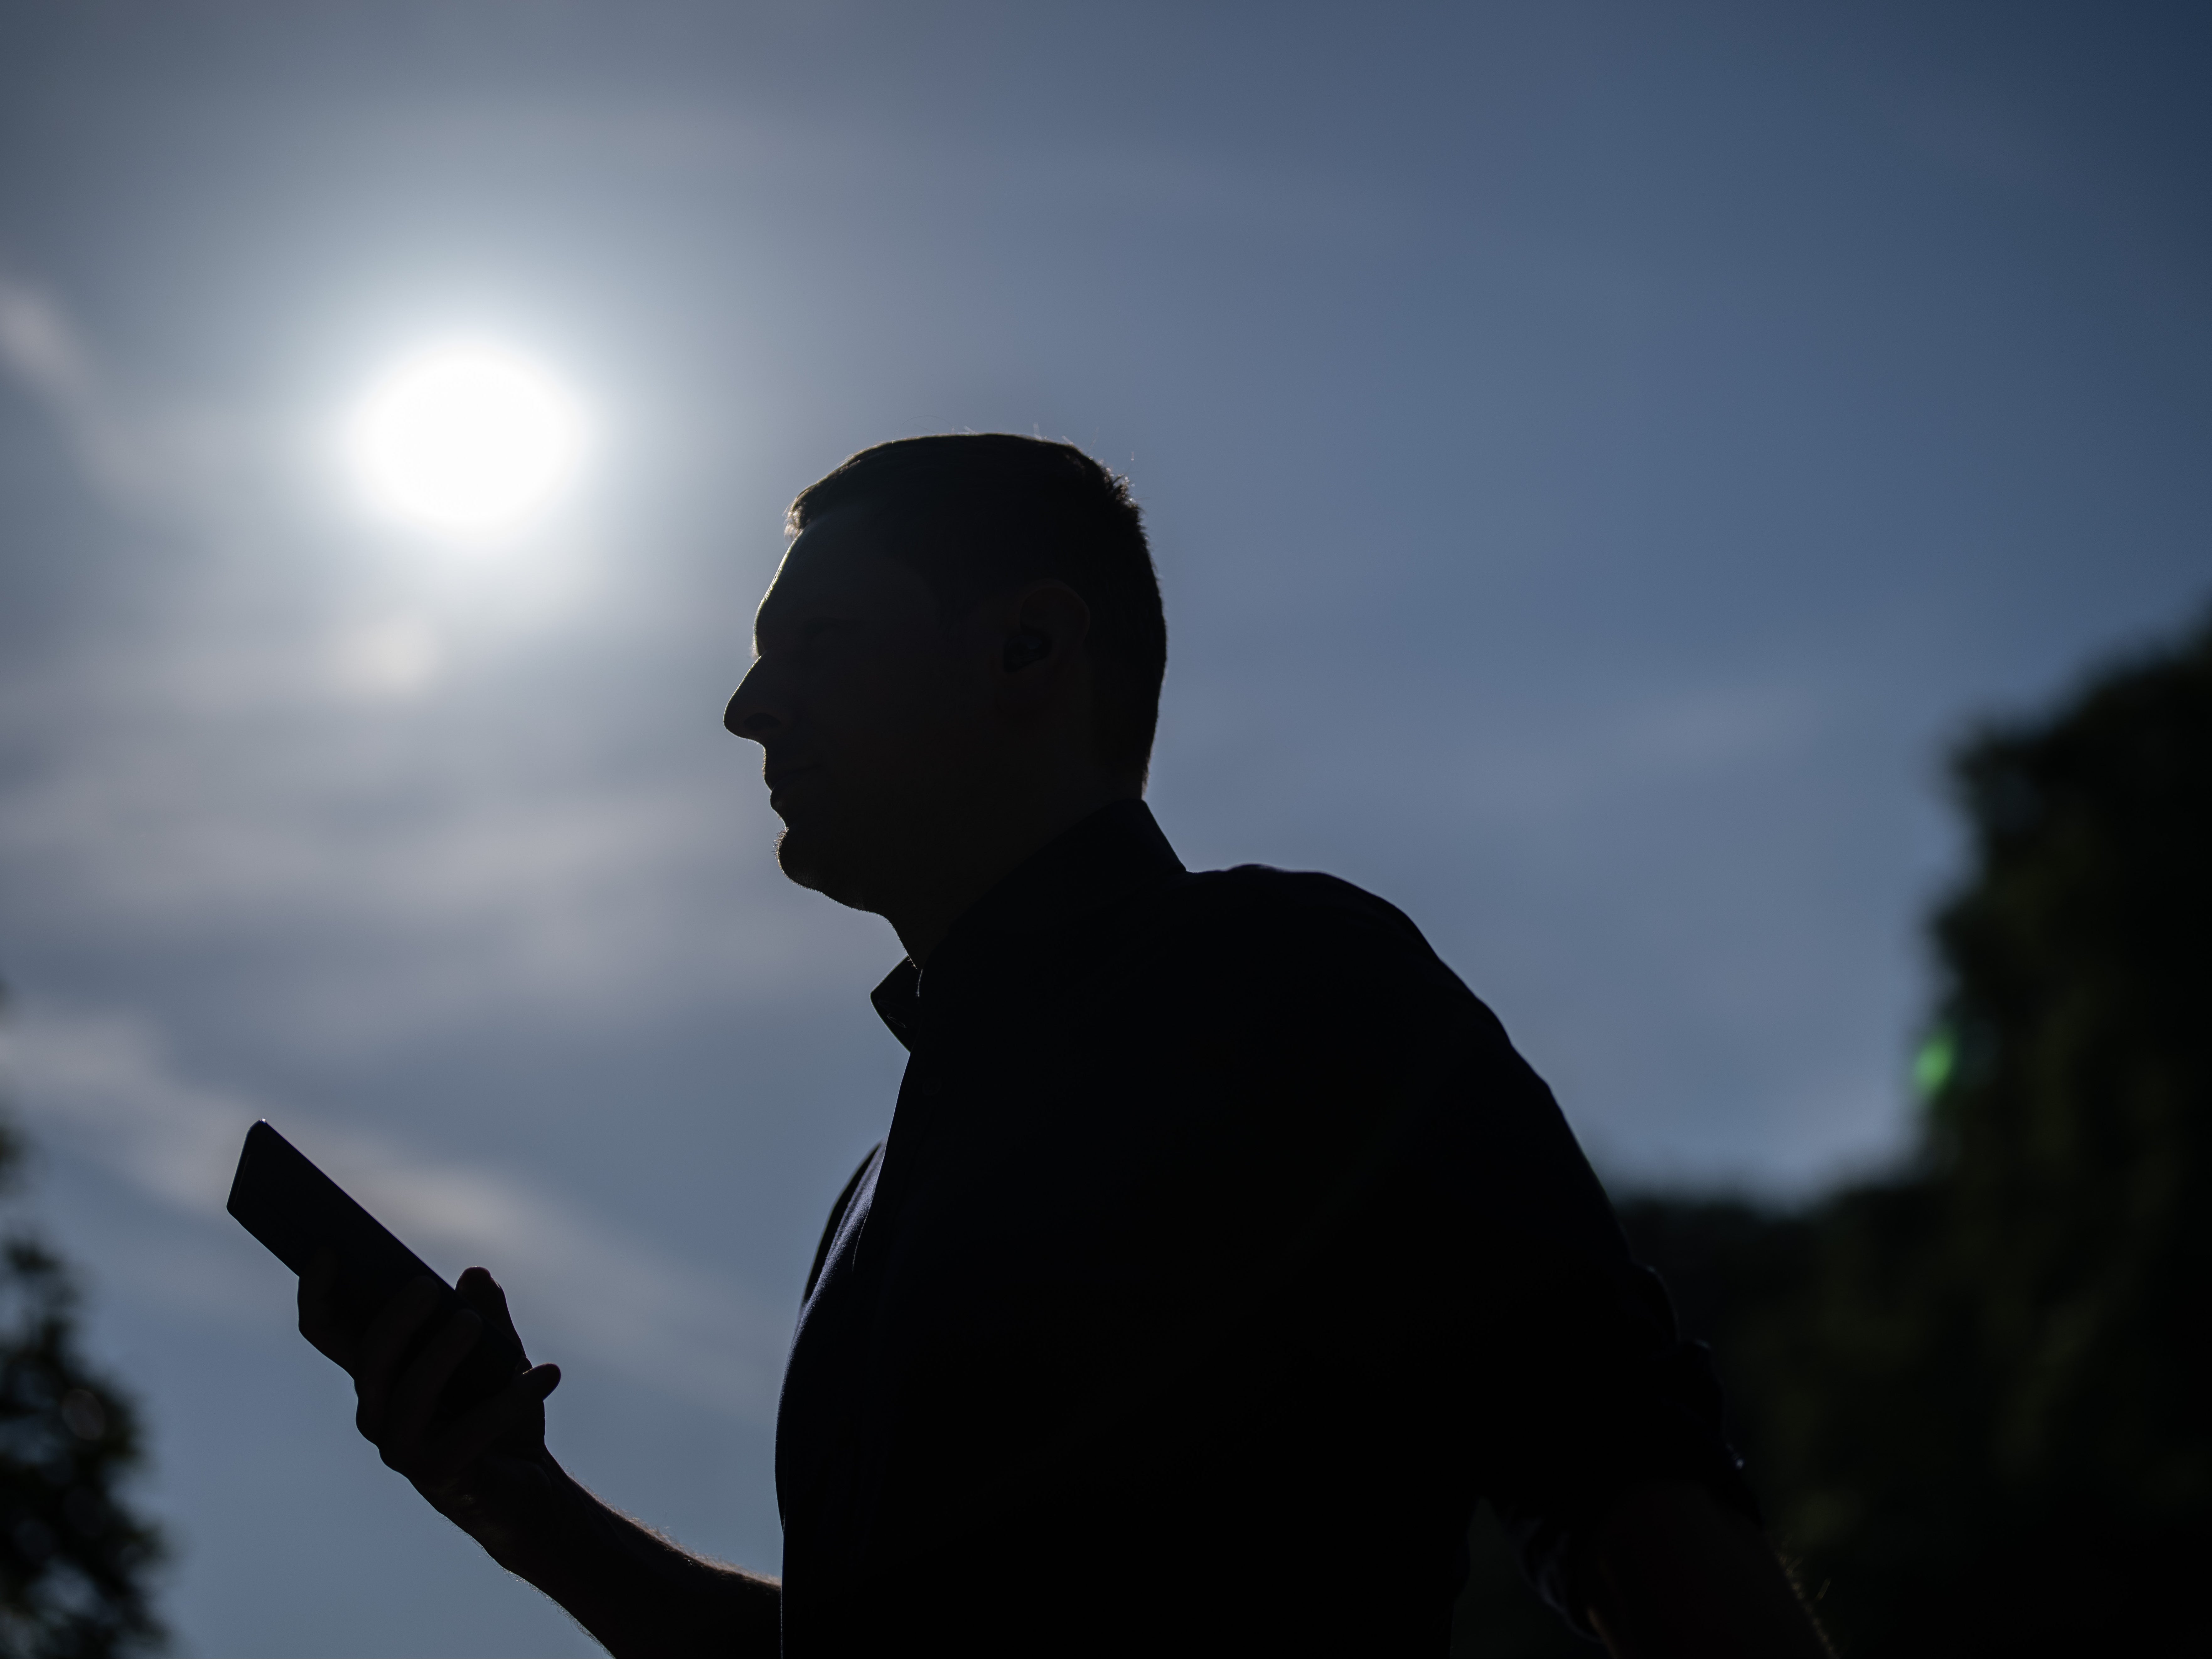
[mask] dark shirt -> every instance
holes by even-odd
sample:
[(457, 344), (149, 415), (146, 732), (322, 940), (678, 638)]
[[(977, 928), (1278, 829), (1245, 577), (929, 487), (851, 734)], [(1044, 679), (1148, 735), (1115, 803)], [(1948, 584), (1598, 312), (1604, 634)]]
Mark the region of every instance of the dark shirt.
[(905, 963), (874, 993), (877, 1010), (911, 1053), (889, 1135), (838, 1201), (810, 1279), (781, 1399), (775, 1468), (786, 1536), (783, 1612), (787, 1654), (1056, 1652), (1444, 1653), (1476, 1498), (1493, 1501), (1540, 1590), (1567, 1608), (1576, 1543), (1615, 1493), (1638, 1480), (1689, 1477), (1748, 1509), (1705, 1350), (1678, 1340), (1664, 1290), (1632, 1260), (1607, 1200), (1551, 1097), (1496, 1022), (1392, 906), (1333, 878), (1255, 867), (1187, 872), (1139, 802), (1100, 811), (1027, 862), (960, 920), (921, 972)]

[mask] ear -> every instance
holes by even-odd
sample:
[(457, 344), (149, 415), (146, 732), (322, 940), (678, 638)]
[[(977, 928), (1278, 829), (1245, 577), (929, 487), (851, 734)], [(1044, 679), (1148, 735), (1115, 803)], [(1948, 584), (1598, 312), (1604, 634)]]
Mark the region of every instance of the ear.
[(1068, 665), (1076, 659), (1087, 639), (1091, 619), (1088, 605), (1073, 589), (1055, 580), (1035, 583), (1012, 598), (1000, 615), (998, 670), (999, 696), (1012, 707), (1030, 706), (1047, 698), (1064, 682)]

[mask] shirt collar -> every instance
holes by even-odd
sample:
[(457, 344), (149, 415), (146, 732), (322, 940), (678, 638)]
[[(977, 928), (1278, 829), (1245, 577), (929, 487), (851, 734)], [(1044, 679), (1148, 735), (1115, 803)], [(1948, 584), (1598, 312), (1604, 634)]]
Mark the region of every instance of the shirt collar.
[[(932, 986), (975, 951), (988, 951), (994, 939), (1044, 933), (1185, 870), (1144, 801), (1132, 799), (1112, 803), (1087, 817), (1018, 866), (959, 918), (933, 955)], [(919, 1029), (923, 974), (910, 960), (902, 961), (871, 994), (879, 1017), (902, 1043), (911, 1048)]]

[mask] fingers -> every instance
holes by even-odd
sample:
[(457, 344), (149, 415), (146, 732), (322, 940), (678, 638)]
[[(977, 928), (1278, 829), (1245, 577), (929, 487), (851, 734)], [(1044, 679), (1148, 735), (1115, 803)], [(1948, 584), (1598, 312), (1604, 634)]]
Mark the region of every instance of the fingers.
[[(441, 1309), (443, 1287), (433, 1278), (418, 1279), (394, 1296), (355, 1343), (336, 1339), (352, 1360), (358, 1401), (356, 1425), (377, 1446), (384, 1462), (433, 1497), (495, 1449), (526, 1456), (530, 1442), (543, 1447), (544, 1401), (559, 1384), (562, 1372), (553, 1364), (526, 1369), (498, 1394), (433, 1431), (447, 1384), (489, 1329), (520, 1343), (503, 1292), (487, 1271), (477, 1267), (463, 1273), (457, 1288), (465, 1305), (424, 1333)], [(322, 1332), (336, 1266), (318, 1261), (302, 1278), (302, 1328)]]
[(458, 1365), (481, 1338), (483, 1321), (472, 1310), (462, 1310), (447, 1319), (392, 1388), (379, 1443), (387, 1462), (399, 1468), (411, 1464), (438, 1404), (440, 1395)]
[(462, 1273), (456, 1285), (459, 1295), (481, 1316), (489, 1331), (513, 1340), (526, 1370), (528, 1365), (527, 1354), (514, 1323), (503, 1291), (493, 1276), (481, 1267), (471, 1267)]
[(409, 1472), (418, 1485), (433, 1488), (465, 1470), (472, 1462), (513, 1437), (526, 1434), (532, 1440), (543, 1439), (544, 1401), (562, 1381), (557, 1365), (541, 1364), (519, 1376), (499, 1394), (473, 1407), (444, 1431), (418, 1468)]
[(399, 1361), (422, 1327), (438, 1306), (441, 1286), (436, 1279), (426, 1277), (412, 1281), (391, 1299), (372, 1321), (358, 1344), (354, 1370), (357, 1396), (356, 1425), (366, 1438), (380, 1443), (385, 1437), (385, 1421), (395, 1385)]
[(298, 1319), (301, 1334), (327, 1358), (350, 1372), (355, 1369), (355, 1346), (352, 1336), (337, 1314), (331, 1297), (339, 1270), (336, 1254), (326, 1249), (318, 1254), (301, 1276), (298, 1295)]

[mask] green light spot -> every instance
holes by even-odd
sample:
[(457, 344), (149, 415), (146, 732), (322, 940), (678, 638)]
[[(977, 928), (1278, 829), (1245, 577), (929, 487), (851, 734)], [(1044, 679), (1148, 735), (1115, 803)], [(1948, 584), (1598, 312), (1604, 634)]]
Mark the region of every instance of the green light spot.
[(1912, 1078), (1917, 1091), (1923, 1102), (1932, 1101), (1941, 1094), (1954, 1073), (1956, 1059), (1956, 1042), (1948, 1028), (1939, 1026), (1925, 1037), (1912, 1059)]

